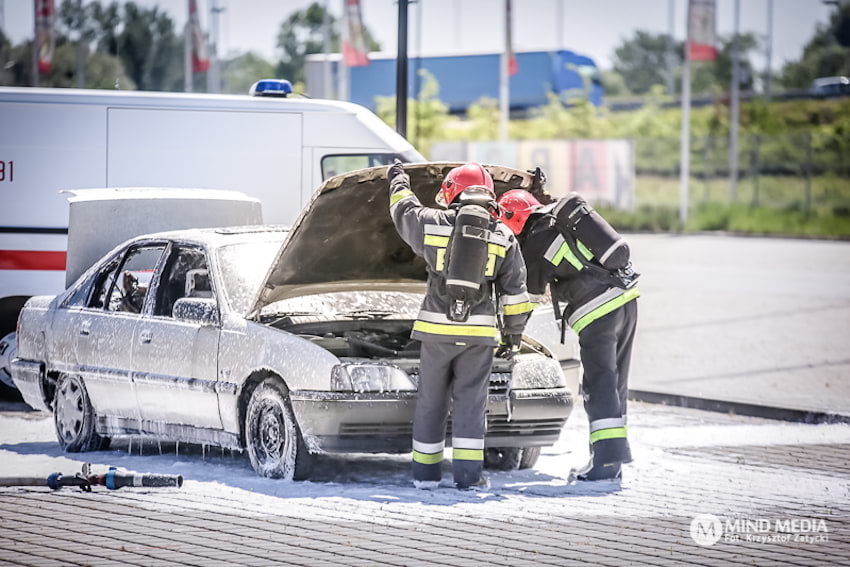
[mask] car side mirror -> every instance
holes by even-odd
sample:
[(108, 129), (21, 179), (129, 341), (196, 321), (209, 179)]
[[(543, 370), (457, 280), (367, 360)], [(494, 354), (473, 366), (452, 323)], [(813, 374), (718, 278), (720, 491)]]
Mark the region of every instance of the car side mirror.
[(180, 298), (175, 303), (173, 307), (172, 314), (173, 318), (178, 320), (206, 325), (210, 326), (218, 324), (218, 312), (216, 300), (211, 298)]

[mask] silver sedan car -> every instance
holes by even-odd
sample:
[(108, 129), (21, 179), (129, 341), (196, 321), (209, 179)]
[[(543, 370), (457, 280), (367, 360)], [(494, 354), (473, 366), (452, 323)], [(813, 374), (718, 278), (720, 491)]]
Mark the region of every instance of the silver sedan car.
[[(399, 238), (389, 218), (385, 166), (331, 178), (318, 190), (292, 230), (270, 227), (190, 230), (141, 236), (117, 247), (84, 273), (69, 289), (55, 297), (35, 297), (27, 303), (19, 319), (17, 356), (12, 363), (14, 381), (29, 405), (54, 412), (57, 439), (66, 452), (104, 449), (112, 437), (128, 435), (245, 449), (256, 472), (262, 476), (307, 479), (316, 452), (405, 452), (411, 449), (411, 430), (419, 368), (419, 344), (409, 338), (426, 277), (425, 266)], [(541, 447), (555, 443), (574, 403), (564, 373), (579, 373), (578, 360), (561, 361), (539, 342), (526, 336), (521, 352), (513, 360), (497, 359), (491, 376), (486, 440), (488, 465), (500, 468), (532, 467)], [(431, 203), (444, 173), (455, 164), (407, 166), (422, 202)], [(499, 191), (528, 186), (530, 179), (523, 171), (490, 167)]]

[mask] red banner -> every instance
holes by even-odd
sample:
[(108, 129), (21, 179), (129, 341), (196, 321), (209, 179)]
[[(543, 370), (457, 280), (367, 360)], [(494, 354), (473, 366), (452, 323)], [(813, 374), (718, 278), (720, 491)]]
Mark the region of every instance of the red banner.
[(54, 0), (35, 0), (34, 4), (35, 8), (35, 45), (34, 47), (37, 51), (37, 65), (39, 73), (49, 73), (52, 67), (52, 62), (55, 44), (54, 29), (55, 15)]
[(197, 0), (189, 0), (189, 17), (188, 34), (190, 32), (192, 49), (192, 69), (194, 73), (203, 72), (208, 71), (210, 64), (207, 52), (207, 46), (201, 26), (197, 8)]
[(715, 60), (717, 56), (716, 39), (716, 0), (690, 0), (688, 11), (688, 47), (689, 59), (693, 61), (706, 61)]
[(346, 0), (344, 17), (347, 28), (347, 38), (343, 40), (343, 55), (345, 63), (348, 67), (366, 66), (370, 64), (368, 53), (368, 47), (366, 44), (362, 21), (362, 12), (360, 0)]

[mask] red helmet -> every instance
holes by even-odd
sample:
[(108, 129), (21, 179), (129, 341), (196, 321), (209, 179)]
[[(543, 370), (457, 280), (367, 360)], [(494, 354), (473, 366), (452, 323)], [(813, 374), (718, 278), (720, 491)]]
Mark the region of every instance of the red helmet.
[(483, 189), (490, 193), (495, 201), (494, 183), (491, 176), (481, 164), (474, 162), (470, 162), (453, 169), (447, 174), (436, 197), (437, 204), (446, 207), (451, 204), (458, 195), (465, 190), (471, 188)]
[(501, 221), (510, 228), (513, 233), (517, 235), (521, 233), (528, 218), (536, 209), (542, 206), (540, 202), (528, 191), (518, 189), (505, 192), (498, 200)]

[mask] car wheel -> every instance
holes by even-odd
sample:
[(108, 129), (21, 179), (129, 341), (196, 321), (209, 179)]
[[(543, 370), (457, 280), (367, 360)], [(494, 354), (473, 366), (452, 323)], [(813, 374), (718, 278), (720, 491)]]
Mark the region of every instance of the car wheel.
[(62, 375), (57, 382), (53, 405), (55, 427), (59, 444), (65, 452), (84, 452), (105, 449), (109, 443), (109, 438), (98, 435), (95, 431), (96, 415), (90, 401), (82, 379), (76, 376)]
[(16, 357), (16, 333), (12, 332), (0, 338), (0, 399), (12, 401), (21, 401), (22, 399), (11, 377), (11, 361)]
[(488, 448), (485, 450), (484, 461), (485, 468), (496, 470), (516, 470), (519, 466), (523, 449), (510, 447), (512, 448)]
[(253, 468), (260, 476), (290, 480), (304, 480), (308, 478), (312, 468), (313, 458), (307, 449), (293, 415), (285, 388), (278, 380), (268, 379), (254, 389), (249, 401), (245, 420), (245, 430), (247, 450)]
[(523, 449), (519, 465), (519, 470), (528, 469), (534, 467), (541, 453), (541, 447), (528, 447)]

